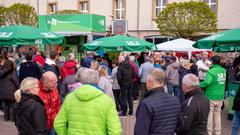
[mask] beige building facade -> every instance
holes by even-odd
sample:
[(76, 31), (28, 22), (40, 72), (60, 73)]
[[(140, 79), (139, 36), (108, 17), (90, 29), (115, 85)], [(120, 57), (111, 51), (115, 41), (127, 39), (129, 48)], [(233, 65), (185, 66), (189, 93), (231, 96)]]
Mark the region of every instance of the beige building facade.
[[(98, 14), (106, 16), (106, 24), (107, 30), (111, 30), (112, 23), (116, 20), (127, 20), (128, 34), (136, 36), (142, 38), (148, 35), (159, 35), (158, 29), (156, 23), (155, 24), (156, 17), (161, 10), (165, 8), (168, 3), (189, 1), (191, 0), (0, 0), (0, 6), (4, 6), (6, 7), (11, 5), (15, 3), (24, 3), (33, 6), (40, 15), (44, 15), (51, 14), (58, 10), (69, 9), (73, 9), (78, 10), (82, 13)], [(208, 4), (216, 14), (218, 18), (218, 29), (223, 29), (240, 28), (240, 0), (202, 0), (208, 3)]]

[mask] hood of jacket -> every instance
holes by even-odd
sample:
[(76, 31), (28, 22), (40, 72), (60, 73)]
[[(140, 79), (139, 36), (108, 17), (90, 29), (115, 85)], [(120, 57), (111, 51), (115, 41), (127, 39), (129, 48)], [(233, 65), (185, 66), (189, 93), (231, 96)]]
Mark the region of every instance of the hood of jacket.
[(180, 66), (178, 71), (179, 71), (180, 76), (181, 75), (189, 73), (189, 70), (185, 68), (182, 66)]
[(119, 64), (125, 68), (130, 69), (128, 68), (132, 68), (132, 66), (129, 61), (125, 61), (127, 60), (124, 61)]
[(168, 66), (174, 69), (178, 69), (180, 66), (180, 64), (176, 63), (172, 63), (169, 65)]
[(17, 108), (18, 108), (20, 112), (25, 110), (27, 108), (32, 104), (32, 102), (28, 102), (26, 101), (33, 100), (34, 100), (38, 102), (44, 106), (44, 103), (43, 102), (38, 96), (29, 94), (21, 93), (21, 101), (17, 104)]
[(84, 101), (88, 101), (100, 96), (104, 94), (104, 92), (97, 88), (91, 85), (87, 84), (83, 85), (82, 85), (75, 90), (74, 93), (74, 94), (79, 100)]
[(52, 60), (48, 58), (47, 57), (45, 63), (49, 65), (56, 65), (56, 63)]
[(74, 61), (66, 61), (63, 66), (68, 69), (73, 69), (74, 67), (77, 63)]

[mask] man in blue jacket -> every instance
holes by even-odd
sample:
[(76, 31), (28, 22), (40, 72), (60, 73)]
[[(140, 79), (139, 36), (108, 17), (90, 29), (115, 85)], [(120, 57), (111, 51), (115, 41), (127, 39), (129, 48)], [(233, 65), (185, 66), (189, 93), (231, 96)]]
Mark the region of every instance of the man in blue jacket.
[(147, 76), (147, 80), (146, 85), (148, 92), (145, 99), (141, 101), (141, 102), (138, 107), (136, 115), (136, 122), (134, 132), (135, 135), (173, 135), (177, 127), (180, 126), (181, 122), (181, 107), (178, 98), (174, 96), (168, 94), (164, 92), (163, 83), (164, 85), (165, 75), (164, 71), (163, 71), (159, 69), (153, 68), (149, 73)]

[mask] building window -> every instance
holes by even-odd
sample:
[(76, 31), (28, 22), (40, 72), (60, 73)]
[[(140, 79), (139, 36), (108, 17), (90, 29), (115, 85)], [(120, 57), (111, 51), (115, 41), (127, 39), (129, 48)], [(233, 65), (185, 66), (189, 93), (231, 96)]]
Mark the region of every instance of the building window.
[(217, 9), (217, 1), (215, 0), (204, 0), (209, 6), (212, 10), (213, 11), (216, 13)]
[(49, 3), (48, 6), (48, 12), (49, 14), (53, 14), (58, 10), (57, 7), (57, 3)]
[(85, 1), (87, 0), (83, 1), (80, 1), (79, 3), (79, 7), (80, 13), (87, 14), (85, 13), (89, 13), (89, 1)]
[(157, 18), (159, 14), (165, 7), (166, 9), (167, 1), (168, 0), (156, 0), (156, 16)]
[(115, 10), (116, 20), (121, 20), (125, 18), (125, 5), (124, 0), (116, 0), (116, 5), (114, 6), (116, 6)]

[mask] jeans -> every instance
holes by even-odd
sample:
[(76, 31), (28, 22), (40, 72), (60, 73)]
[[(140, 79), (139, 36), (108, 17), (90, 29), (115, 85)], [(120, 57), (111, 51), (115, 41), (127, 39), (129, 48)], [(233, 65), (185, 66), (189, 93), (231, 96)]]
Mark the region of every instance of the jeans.
[(221, 135), (221, 109), (223, 101), (224, 100), (210, 100), (210, 109), (208, 119), (208, 125), (207, 123), (208, 131), (208, 135)]
[(55, 129), (53, 127), (49, 132), (49, 134), (47, 135), (55, 135)]
[(3, 101), (4, 100), (0, 99), (0, 110), (3, 110)]
[(133, 99), (136, 100), (137, 100), (137, 98), (139, 95), (139, 83), (138, 82), (134, 82), (133, 85)]
[(235, 111), (232, 122), (232, 131), (231, 135), (238, 135), (238, 129), (240, 126), (240, 112), (236, 111)]
[(145, 96), (145, 95), (147, 92), (146, 83), (141, 83), (141, 92), (140, 90), (141, 100), (143, 100)]
[(132, 85), (123, 85), (125, 86), (121, 86), (122, 103), (122, 106), (121, 107), (123, 111), (122, 114), (125, 115), (126, 115), (128, 108), (129, 105), (129, 113), (133, 113), (133, 106), (132, 95), (131, 91), (132, 93)]
[(10, 100), (3, 100), (4, 104), (4, 109), (3, 107), (4, 115), (4, 120), (6, 121), (10, 120), (13, 121), (14, 116), (13, 111), (14, 101)]
[(120, 89), (113, 89), (113, 92), (115, 100), (116, 107), (117, 111), (120, 111), (121, 103), (122, 103), (121, 98)]
[(168, 94), (172, 95), (173, 93), (174, 95), (175, 96), (179, 97), (180, 92), (179, 94), (179, 86), (173, 84), (169, 82), (168, 84), (167, 82)]

